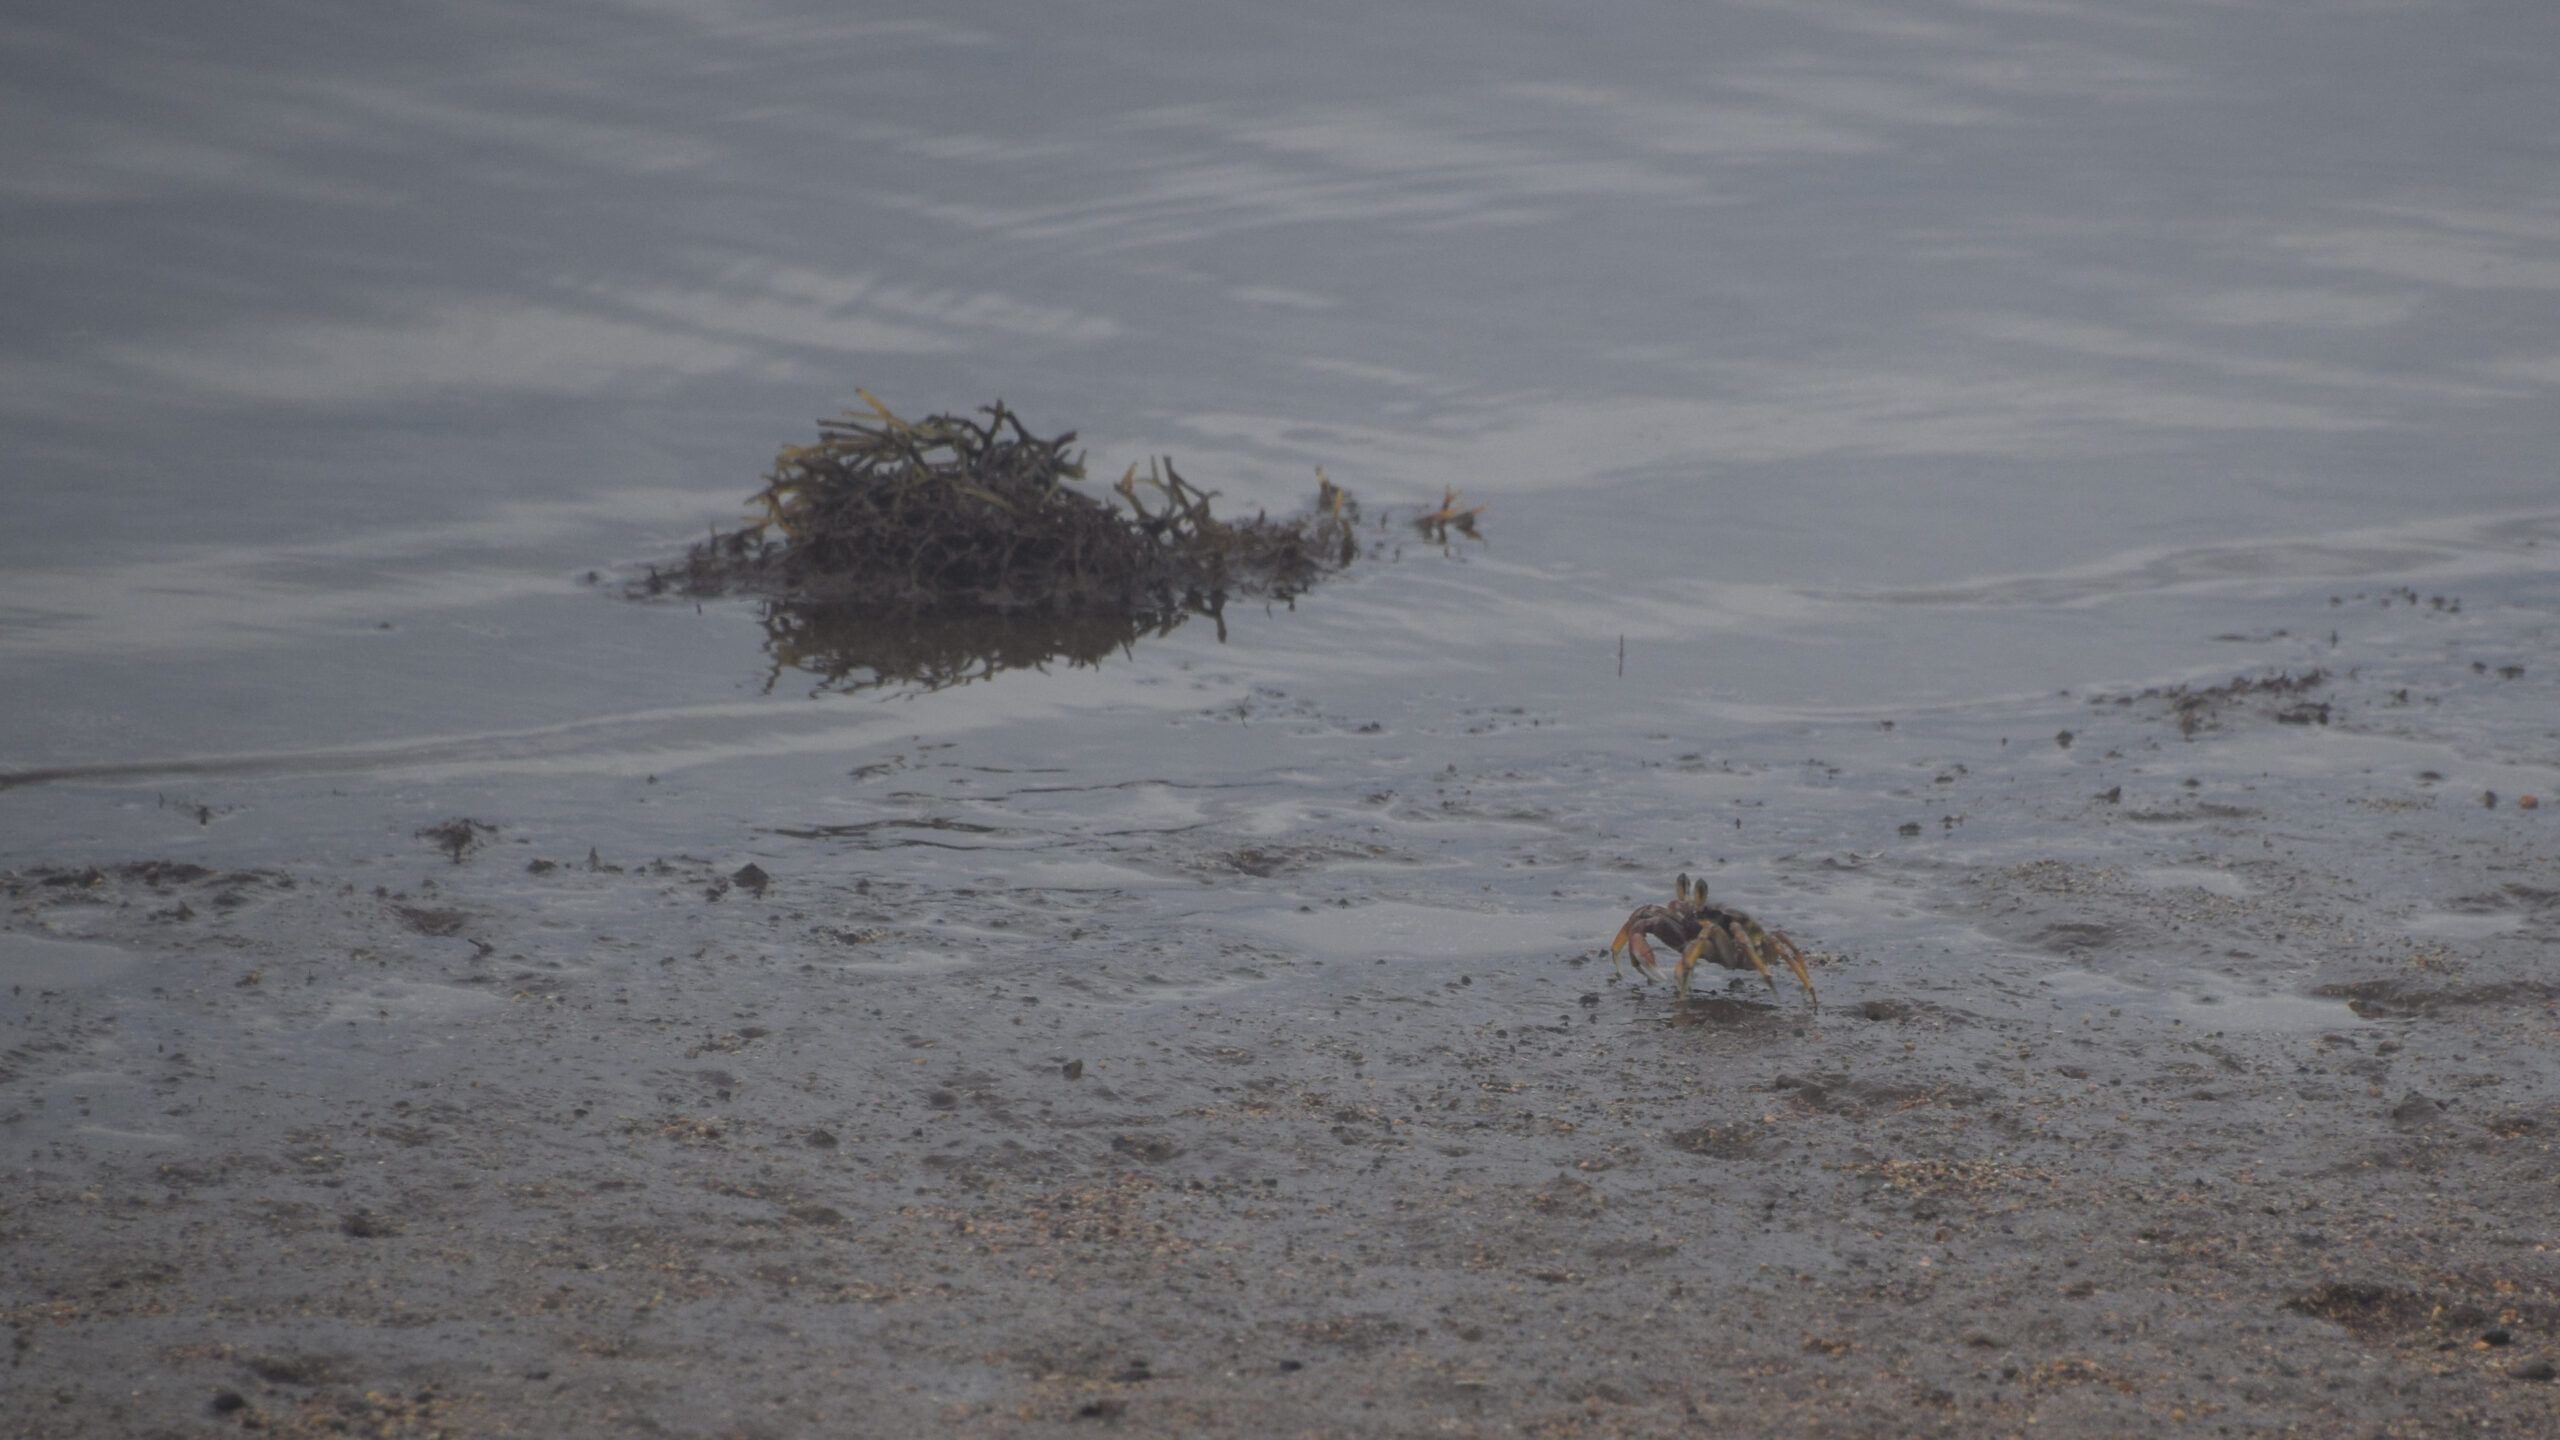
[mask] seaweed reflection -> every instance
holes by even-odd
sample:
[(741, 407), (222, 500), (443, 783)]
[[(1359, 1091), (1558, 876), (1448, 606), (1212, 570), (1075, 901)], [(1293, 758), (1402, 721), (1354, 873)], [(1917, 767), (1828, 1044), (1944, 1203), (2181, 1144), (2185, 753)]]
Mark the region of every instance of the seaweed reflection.
[(761, 617), (771, 664), (763, 689), (770, 694), (789, 671), (812, 676), (811, 694), (901, 687), (940, 690), (988, 678), (1009, 669), (1097, 666), (1116, 653), (1126, 653), (1143, 637), (1168, 635), (1197, 614), (1212, 619), (1221, 642), (1227, 637), (1222, 600), (1195, 599), (1178, 608), (1144, 615), (994, 615), (926, 616), (885, 614), (860, 607), (769, 601)]

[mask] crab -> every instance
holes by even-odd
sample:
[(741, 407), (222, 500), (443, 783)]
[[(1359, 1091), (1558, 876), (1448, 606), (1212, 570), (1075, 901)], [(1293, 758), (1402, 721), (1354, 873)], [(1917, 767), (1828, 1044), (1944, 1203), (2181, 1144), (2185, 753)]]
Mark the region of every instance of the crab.
[(1818, 1001), (1803, 953), (1784, 932), (1769, 930), (1740, 910), (1708, 903), (1708, 883), (1682, 874), (1676, 879), (1674, 900), (1667, 904), (1645, 904), (1631, 912), (1609, 947), (1614, 971), (1619, 971), (1619, 953), (1625, 950), (1642, 977), (1660, 978), (1649, 937), (1683, 948), (1673, 975), (1676, 993), (1684, 1001), (1689, 994), (1691, 974), (1702, 959), (1710, 959), (1729, 969), (1755, 969), (1775, 992), (1778, 986), (1767, 957), (1772, 954), (1785, 964), (1812, 1000)]

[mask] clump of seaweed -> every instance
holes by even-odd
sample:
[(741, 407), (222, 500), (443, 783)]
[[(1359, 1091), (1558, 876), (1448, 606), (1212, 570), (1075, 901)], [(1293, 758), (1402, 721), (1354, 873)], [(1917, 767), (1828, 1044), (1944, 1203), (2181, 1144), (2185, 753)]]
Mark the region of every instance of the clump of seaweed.
[[(1131, 467), (1101, 494), (1075, 487), (1087, 474), (1072, 432), (1043, 439), (1000, 401), (971, 414), (905, 419), (863, 390), (864, 409), (821, 423), (817, 443), (784, 447), (754, 498), (754, 519), (694, 544), (678, 565), (652, 569), (628, 591), (637, 597), (761, 597), (772, 688), (788, 670), (813, 676), (820, 691), (911, 684), (938, 690), (1018, 667), (1095, 665), (1149, 635), (1164, 635), (1194, 616), (1211, 616), (1226, 639), (1225, 603), (1239, 596), (1285, 603), (1362, 554), (1360, 506), (1319, 467), (1314, 504), (1294, 516), (1227, 519), (1211, 509), (1216, 494), (1191, 485), (1166, 457)], [(1450, 489), (1435, 509), (1409, 517), (1419, 534), (1448, 548), (1451, 532), (1481, 542), (1476, 516)]]
[(904, 420), (867, 392), (859, 392), (869, 409), (822, 423), (816, 444), (785, 446), (753, 502), (761, 514), (748, 524), (697, 543), (673, 576), (652, 571), (646, 589), (698, 596), (745, 593), (847, 615), (886, 617), (1016, 616), (1095, 617), (1158, 623), (1182, 613), (1214, 608), (1231, 594), (1288, 599), (1357, 556), (1357, 504), (1321, 474), (1316, 505), (1303, 516), (1230, 521), (1212, 513), (1212, 495), (1188, 483), (1167, 459), (1128, 469), (1106, 500), (1071, 485), (1086, 476), (1073, 432), (1042, 439), (1000, 401), (971, 414)]

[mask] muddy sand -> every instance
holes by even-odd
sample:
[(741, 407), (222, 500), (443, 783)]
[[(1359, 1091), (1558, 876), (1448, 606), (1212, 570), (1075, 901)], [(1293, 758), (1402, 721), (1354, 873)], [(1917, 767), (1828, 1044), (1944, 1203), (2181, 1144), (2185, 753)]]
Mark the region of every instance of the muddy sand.
[[(23, 866), (5, 877), (0, 1306), (11, 1336), (5, 1433), (30, 1436), (1791, 1435), (2560, 1435), (2560, 986), (2552, 811), (2397, 765), (2282, 767), (2303, 745), (2395, 742), (2393, 680), (2328, 675), (2208, 696), (2066, 697), (1948, 742), (1872, 726), (1870, 746), (1909, 745), (1909, 788), (1834, 808), (1872, 842), (1785, 850), (1738, 878), (1694, 857), (1728, 898), (1814, 950), (1821, 1005), (1713, 970), (1691, 1006), (1614, 976), (1601, 944), (1631, 904), (1666, 896), (1673, 860), (1570, 792), (1630, 793), (1636, 778), (1587, 775), (1514, 714), (1515, 749), (1301, 805), (1290, 828), (1144, 776), (933, 778), (968, 751), (894, 756), (874, 822), (771, 829), (718, 856), (616, 854), (513, 814), (386, 842), (382, 861), (242, 869), (151, 860)], [(1832, 776), (1665, 742), (1642, 769), (1817, 812)], [(1346, 719), (1338, 739), (1388, 757), (1417, 738)], [(2434, 717), (2502, 684), (2446, 676)]]

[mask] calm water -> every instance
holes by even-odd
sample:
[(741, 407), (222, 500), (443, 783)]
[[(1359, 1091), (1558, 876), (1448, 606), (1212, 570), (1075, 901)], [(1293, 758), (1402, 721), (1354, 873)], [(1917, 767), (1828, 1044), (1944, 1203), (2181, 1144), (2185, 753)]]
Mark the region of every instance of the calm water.
[[(905, 866), (916, 878), (1118, 888), (1179, 908), (1166, 857), (1192, 840), (1321, 848), (1333, 898), (1406, 896), (1338, 935), (1273, 897), (1230, 897), (1232, 931), (1292, 946), (1548, 950), (1580, 942), (1638, 869), (1890, 846), (1902, 821), (1941, 818), (1933, 771), (2005, 763), (2019, 794), (2082, 794), (2076, 753), (2051, 744), (2091, 691), (2313, 663), (2411, 664), (2546, 655), (2559, 584), (2560, 12), (2545, 4), (1728, 3), (1605, 6), (1031, 5), (632, 4), (445, 7), (393, 20), (306, 6), (71, 8), (7, 22), (0, 363), (0, 770), (82, 772), (0, 793), (0, 864), (201, 854), (229, 864), (416, 865), (416, 826), (467, 812), (544, 847)], [(770, 455), (862, 385), (913, 412), (1005, 398), (1044, 428), (1080, 427), (1100, 472), (1161, 452), (1238, 505), (1294, 506), (1321, 465), (1375, 506), (1462, 492), (1487, 504), (1490, 543), (1363, 567), (1285, 612), (1189, 626), (1096, 667), (1017, 672), (930, 696), (823, 695), (768, 675), (749, 612), (626, 604), (593, 585), (732, 520)], [(2425, 733), (2229, 761), (2434, 770), (2511, 789), (2549, 783), (2548, 690), (2488, 687)], [(2032, 808), (1936, 836), (1952, 858), (1996, 859), (2036, 845)], [(1892, 906), (1830, 881), (1801, 903), (1838, 938), (1883, 932)], [(2462, 614), (2326, 600), (2403, 584), (2462, 596)], [(872, 845), (935, 832), (975, 848)]]

